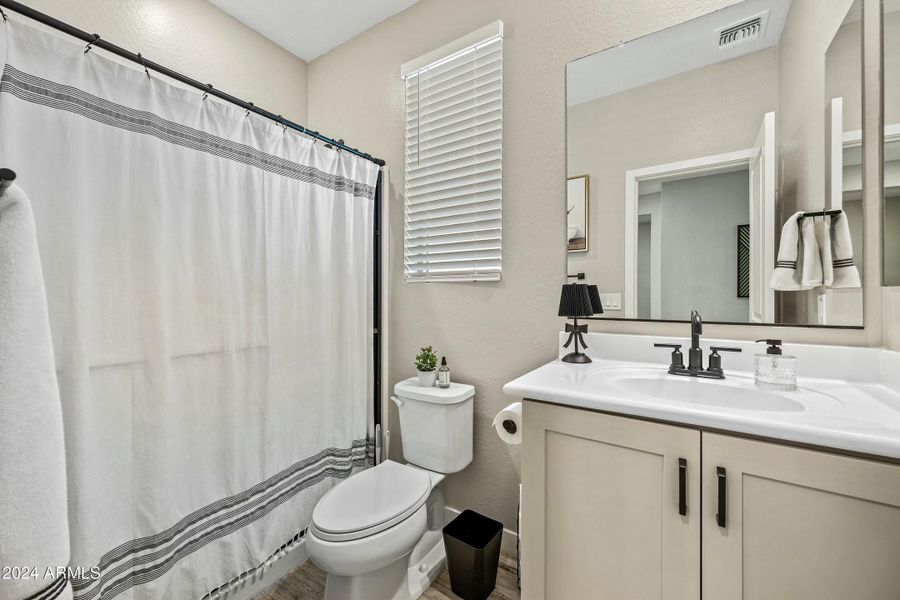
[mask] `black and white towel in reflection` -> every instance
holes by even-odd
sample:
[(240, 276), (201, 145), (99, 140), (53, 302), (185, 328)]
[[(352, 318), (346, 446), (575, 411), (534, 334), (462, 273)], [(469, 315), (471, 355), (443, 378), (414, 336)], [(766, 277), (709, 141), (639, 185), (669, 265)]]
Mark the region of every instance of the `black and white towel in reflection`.
[(773, 289), (781, 291), (802, 291), (819, 287), (842, 288), (859, 288), (861, 284), (859, 273), (855, 265), (847, 215), (842, 212), (833, 216), (819, 217), (804, 217), (804, 212), (797, 212), (788, 219), (783, 227), (776, 265), (770, 283)]

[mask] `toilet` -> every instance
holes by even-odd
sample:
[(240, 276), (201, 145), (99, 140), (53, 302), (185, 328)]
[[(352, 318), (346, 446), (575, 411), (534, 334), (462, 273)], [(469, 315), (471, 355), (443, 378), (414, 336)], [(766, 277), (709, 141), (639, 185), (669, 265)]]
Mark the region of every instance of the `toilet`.
[(392, 399), (398, 407), (405, 464), (387, 460), (372, 468), (355, 474), (333, 487), (315, 506), (307, 535), (307, 547), (311, 561), (327, 573), (325, 600), (415, 600), (430, 586), (444, 565), (445, 554), (442, 536), (445, 503), (440, 483), (446, 475), (460, 471), (472, 461), (473, 386), (453, 382), (449, 388), (421, 387), (416, 377), (397, 383)]

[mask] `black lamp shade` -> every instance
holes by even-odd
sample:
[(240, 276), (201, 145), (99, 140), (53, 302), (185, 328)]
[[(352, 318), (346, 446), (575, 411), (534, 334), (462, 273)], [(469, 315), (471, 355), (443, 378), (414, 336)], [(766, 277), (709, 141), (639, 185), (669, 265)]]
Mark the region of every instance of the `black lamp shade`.
[(587, 285), (590, 301), (591, 306), (594, 314), (600, 314), (604, 313), (597, 285)]
[(589, 291), (587, 285), (573, 283), (562, 285), (558, 316), (571, 318), (591, 316), (594, 312)]

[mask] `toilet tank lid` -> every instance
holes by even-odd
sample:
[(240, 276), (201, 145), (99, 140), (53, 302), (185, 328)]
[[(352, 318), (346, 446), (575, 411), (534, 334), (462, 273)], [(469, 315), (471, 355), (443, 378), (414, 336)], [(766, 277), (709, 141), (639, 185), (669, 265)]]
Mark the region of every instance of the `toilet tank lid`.
[(462, 402), (472, 397), (475, 391), (474, 386), (460, 383), (451, 383), (449, 388), (429, 387), (420, 386), (417, 376), (412, 378), (398, 382), (394, 388), (394, 393), (400, 400), (415, 400), (443, 404), (453, 404)]

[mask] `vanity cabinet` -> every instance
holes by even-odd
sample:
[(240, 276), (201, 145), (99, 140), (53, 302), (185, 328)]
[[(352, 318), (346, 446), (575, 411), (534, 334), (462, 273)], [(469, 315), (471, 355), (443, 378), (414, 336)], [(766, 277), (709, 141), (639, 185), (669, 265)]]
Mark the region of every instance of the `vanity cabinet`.
[[(627, 599), (697, 600), (700, 592), (700, 433), (692, 429), (651, 423), (599, 413), (527, 401), (524, 405), (522, 560), (522, 600), (566, 600), (596, 598)], [(680, 507), (680, 490), (685, 490)]]
[[(702, 433), (703, 470), (702, 573), (703, 597), (719, 600), (759, 600), (781, 598), (795, 600), (897, 600), (900, 596), (900, 466), (852, 457), (717, 434)], [(724, 523), (716, 521), (720, 481), (725, 509)]]
[(900, 595), (900, 466), (853, 457), (584, 410), (528, 401), (524, 402), (522, 557), (522, 600), (549, 600), (583, 598), (697, 600), (701, 597), (719, 600), (896, 600)]

